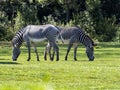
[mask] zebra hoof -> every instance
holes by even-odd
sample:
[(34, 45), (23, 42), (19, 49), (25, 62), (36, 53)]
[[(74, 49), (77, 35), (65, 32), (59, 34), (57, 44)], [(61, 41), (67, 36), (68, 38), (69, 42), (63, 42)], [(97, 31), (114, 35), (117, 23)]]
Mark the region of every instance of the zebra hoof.
[(59, 61), (59, 59), (55, 60), (58, 61)]
[(17, 59), (13, 59), (13, 61), (17, 61)]
[(38, 57), (37, 56), (37, 61), (40, 61)]
[(65, 57), (65, 61), (67, 61), (67, 57)]
[(89, 61), (94, 61), (94, 59), (89, 59)]
[(47, 58), (44, 58), (45, 61), (47, 61)]
[(50, 60), (53, 61), (53, 58), (51, 56)]
[(30, 61), (30, 58), (28, 58), (27, 61)]
[(90, 58), (89, 57), (89, 61), (94, 61), (94, 57)]
[(41, 61), (39, 59), (36, 61)]
[(77, 61), (76, 57), (75, 59), (74, 57), (74, 61)]

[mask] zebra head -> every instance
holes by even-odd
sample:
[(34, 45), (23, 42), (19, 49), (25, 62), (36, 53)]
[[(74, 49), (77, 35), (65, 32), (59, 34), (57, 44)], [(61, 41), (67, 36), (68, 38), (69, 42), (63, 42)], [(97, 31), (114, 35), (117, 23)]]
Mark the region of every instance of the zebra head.
[(20, 46), (22, 45), (23, 41), (23, 30), (25, 29), (20, 29), (22, 30), (19, 30), (13, 38), (11, 44), (12, 42), (12, 57), (13, 61), (16, 61), (18, 57), (20, 54)]
[(88, 36), (87, 37), (87, 43), (86, 47), (87, 45), (86, 49), (86, 53), (89, 59), (89, 61), (93, 61), (94, 59), (94, 46), (97, 46), (97, 44), (93, 42), (91, 38)]
[(92, 47), (87, 47), (86, 52), (87, 55), (89, 59), (89, 61), (93, 61), (94, 59), (94, 48)]
[(16, 42), (16, 44), (12, 43), (12, 47), (13, 45), (12, 50), (12, 57), (13, 61), (16, 61), (18, 57), (20, 54), (20, 48)]

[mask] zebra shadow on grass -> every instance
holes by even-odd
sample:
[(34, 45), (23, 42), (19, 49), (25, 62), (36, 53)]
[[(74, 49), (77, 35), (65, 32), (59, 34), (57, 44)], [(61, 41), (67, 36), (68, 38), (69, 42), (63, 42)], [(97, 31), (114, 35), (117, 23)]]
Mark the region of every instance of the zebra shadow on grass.
[(11, 60), (9, 59), (0, 58), (0, 64), (21, 64), (17, 62), (7, 61), (5, 60)]

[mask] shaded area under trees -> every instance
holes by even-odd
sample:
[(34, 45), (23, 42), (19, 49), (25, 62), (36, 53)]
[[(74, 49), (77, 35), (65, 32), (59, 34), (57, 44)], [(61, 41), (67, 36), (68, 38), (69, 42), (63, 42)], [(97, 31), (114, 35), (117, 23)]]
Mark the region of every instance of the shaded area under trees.
[(100, 41), (114, 41), (117, 36), (116, 32), (117, 33), (119, 32), (120, 14), (120, 1), (118, 0), (1, 0), (0, 3), (0, 40), (11, 40), (12, 37), (15, 32), (19, 29), (29, 24), (38, 24), (36, 25), (43, 24), (47, 24), (49, 23), (61, 26), (61, 25), (68, 26), (79, 26), (87, 33), (92, 37)]

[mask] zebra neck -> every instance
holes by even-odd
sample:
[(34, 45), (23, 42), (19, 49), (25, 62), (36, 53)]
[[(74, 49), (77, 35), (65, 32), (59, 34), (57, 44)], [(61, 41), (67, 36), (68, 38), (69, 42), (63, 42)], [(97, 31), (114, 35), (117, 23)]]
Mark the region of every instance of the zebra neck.
[(82, 44), (86, 47), (92, 47), (93, 46), (92, 42), (90, 38), (85, 38), (82, 43), (84, 43)]
[(14, 38), (13, 37), (13, 42), (19, 47), (22, 45), (23, 41), (23, 32), (24, 34), (23, 30), (19, 30), (16, 34)]

